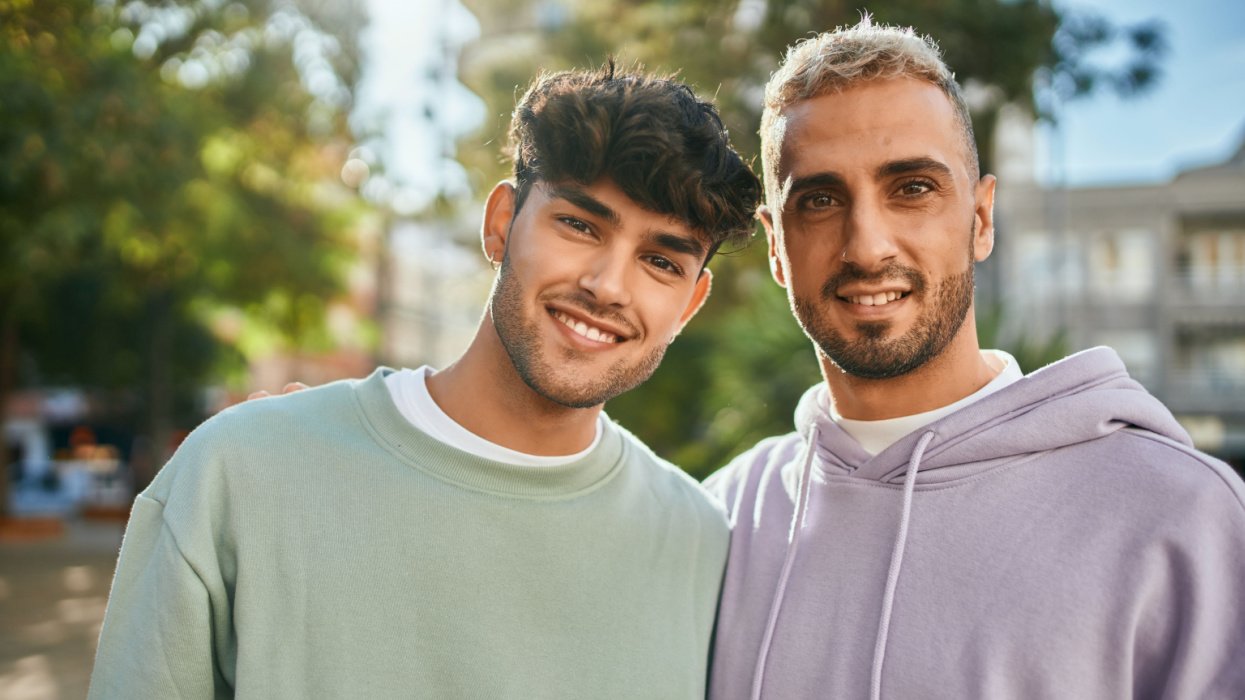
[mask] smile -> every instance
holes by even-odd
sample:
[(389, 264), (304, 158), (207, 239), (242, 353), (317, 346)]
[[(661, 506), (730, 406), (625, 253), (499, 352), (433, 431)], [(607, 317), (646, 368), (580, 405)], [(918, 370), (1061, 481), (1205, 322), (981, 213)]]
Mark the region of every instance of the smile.
[(561, 311), (555, 309), (549, 311), (553, 317), (578, 335), (595, 342), (608, 343), (616, 343), (621, 342), (618, 336), (573, 318)]
[(849, 303), (867, 306), (882, 306), (904, 298), (908, 295), (908, 292), (894, 291), (890, 291), (867, 295), (863, 295), (839, 297)]

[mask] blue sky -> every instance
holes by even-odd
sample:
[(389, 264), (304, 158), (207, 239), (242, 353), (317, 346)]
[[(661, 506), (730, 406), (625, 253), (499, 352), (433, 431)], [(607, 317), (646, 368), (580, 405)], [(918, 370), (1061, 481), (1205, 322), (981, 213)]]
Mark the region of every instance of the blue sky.
[[(1059, 3), (1063, 6), (1091, 9), (1118, 23), (1130, 23), (1158, 17), (1166, 24), (1169, 50), (1161, 82), (1155, 90), (1142, 97), (1123, 100), (1107, 94), (1068, 105), (1061, 123), (1067, 183), (1073, 185), (1164, 181), (1183, 168), (1223, 160), (1234, 152), (1245, 136), (1245, 3), (1230, 0), (1080, 0)], [(1049, 129), (1043, 129), (1038, 140), (1038, 176), (1044, 180), (1049, 172)]]
[[(1062, 0), (1060, 6), (1090, 9), (1119, 24), (1157, 18), (1166, 24), (1169, 52), (1158, 88), (1142, 97), (1129, 100), (1103, 95), (1067, 104), (1059, 126), (1062, 148), (1051, 149), (1051, 129), (1040, 128), (1035, 139), (1036, 176), (1048, 182), (1061, 168), (1069, 186), (1150, 182), (1168, 179), (1182, 168), (1219, 161), (1231, 154), (1245, 137), (1245, 1), (1222, 0)], [(420, 80), (430, 62), (447, 46), (451, 49), (478, 36), (479, 26), (458, 0), (367, 0), (373, 20), (365, 44), (370, 56), (358, 118), (382, 133), (372, 150), (383, 154), (389, 178), (374, 178), (371, 187), (398, 194), (399, 210), (416, 211), (438, 190), (465, 194), (466, 178), (443, 145), (473, 130), (482, 118), (482, 107), (466, 89), (451, 84), (432, 96), (420, 92)], [(418, 115), (430, 101), (439, 106), (436, 129)], [(1052, 167), (1051, 152), (1063, 152), (1062, 168)]]

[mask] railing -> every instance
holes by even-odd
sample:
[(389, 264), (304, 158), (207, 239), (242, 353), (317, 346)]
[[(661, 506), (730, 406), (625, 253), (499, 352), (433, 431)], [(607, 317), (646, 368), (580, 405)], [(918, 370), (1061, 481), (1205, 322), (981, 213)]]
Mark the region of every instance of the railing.
[(1245, 306), (1245, 267), (1201, 266), (1178, 269), (1173, 276), (1170, 290), (1178, 293), (1184, 301), (1191, 301), (1199, 303), (1224, 304)]
[(1245, 411), (1245, 370), (1238, 372), (1219, 370), (1172, 370), (1167, 373), (1165, 388), (1166, 399), (1174, 409), (1185, 411), (1195, 411), (1202, 410), (1208, 412)]

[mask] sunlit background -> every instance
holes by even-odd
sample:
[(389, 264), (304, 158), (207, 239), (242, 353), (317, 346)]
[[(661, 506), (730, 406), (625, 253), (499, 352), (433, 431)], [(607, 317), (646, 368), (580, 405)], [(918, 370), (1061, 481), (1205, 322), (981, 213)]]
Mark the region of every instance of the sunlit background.
[[(999, 175), (997, 251), (978, 271), (978, 319), (985, 343), (1011, 351), (1029, 371), (1077, 349), (1105, 343), (1117, 349), (1135, 376), (1172, 408), (1199, 446), (1241, 468), (1245, 461), (1245, 5), (1226, 0), (1049, 2), (1007, 0), (856, 4), (813, 0), (644, 0), (614, 4), (583, 0), (214, 0), (160, 2), (0, 0), (0, 416), (6, 448), (0, 485), (0, 698), (83, 698), (121, 527), (130, 502), (189, 429), (250, 391), (366, 374), (375, 366), (444, 366), (466, 347), (492, 278), (476, 238), (481, 198), (507, 172), (501, 154), (512, 103), (539, 70), (598, 65), (608, 56), (674, 73), (717, 101), (736, 144), (751, 159), (756, 153), (760, 90), (785, 46), (810, 32), (854, 22), (866, 8), (881, 22), (912, 24), (937, 38), (970, 95), (984, 167)], [(760, 244), (717, 260), (714, 295), (646, 386), (609, 404), (607, 411), (670, 460), (701, 478), (762, 437), (789, 430), (795, 399), (818, 378), (811, 351), (768, 273)]]

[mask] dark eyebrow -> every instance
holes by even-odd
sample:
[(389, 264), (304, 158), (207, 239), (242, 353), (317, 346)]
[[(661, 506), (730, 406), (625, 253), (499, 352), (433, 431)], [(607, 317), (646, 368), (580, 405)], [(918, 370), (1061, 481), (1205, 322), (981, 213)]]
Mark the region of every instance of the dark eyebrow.
[(548, 186), (547, 192), (550, 197), (562, 199), (594, 215), (604, 219), (614, 226), (619, 226), (621, 222), (620, 215), (604, 203), (580, 189), (572, 186), (562, 185)]
[[(548, 186), (547, 192), (550, 197), (562, 199), (596, 216), (603, 218), (616, 227), (621, 225), (621, 217), (609, 206), (577, 187), (566, 185)], [(652, 244), (677, 254), (691, 255), (699, 259), (705, 255), (706, 245), (698, 239), (665, 232), (658, 231), (648, 237)]]
[(792, 181), (788, 192), (800, 192), (805, 190), (826, 187), (841, 187), (845, 184), (842, 177), (832, 172), (822, 172), (796, 178)]
[(935, 159), (924, 157), (914, 158), (888, 162), (879, 167), (876, 172), (879, 178), (890, 177), (917, 172), (935, 172), (946, 177), (950, 177), (954, 174), (947, 165)]
[(683, 254), (695, 257), (700, 261), (706, 253), (706, 246), (700, 239), (659, 231), (651, 234), (648, 238), (655, 245), (677, 254)]

